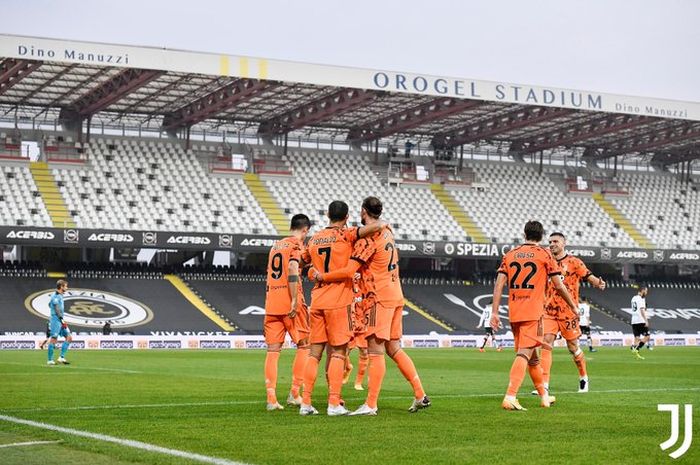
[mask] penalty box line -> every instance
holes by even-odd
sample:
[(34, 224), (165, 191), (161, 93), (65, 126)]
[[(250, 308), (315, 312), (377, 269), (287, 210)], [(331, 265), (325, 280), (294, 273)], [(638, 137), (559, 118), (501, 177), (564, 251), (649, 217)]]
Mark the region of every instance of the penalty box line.
[[(135, 409), (189, 407), (226, 406), (263, 404), (263, 400), (243, 400), (237, 401), (194, 402), (170, 403), (130, 404), (99, 405), (63, 407), (0, 409), (0, 411), (13, 412), (39, 412), (62, 411), (103, 410)], [(664, 392), (687, 392), (700, 391), (700, 387), (689, 387), (685, 388), (659, 388), (615, 389), (590, 391), (584, 395), (588, 396), (598, 394), (633, 393)], [(469, 398), (502, 397), (503, 392), (498, 393), (430, 395), (432, 399)], [(409, 399), (411, 396), (384, 396), (380, 399), (389, 400)], [(556, 395), (582, 395), (577, 391), (558, 391)], [(352, 396), (345, 399), (352, 400), (363, 400), (359, 397)]]
[(5, 415), (0, 415), (0, 420), (12, 423), (19, 424), (85, 438), (117, 444), (121, 446), (144, 450), (148, 451), (210, 464), (219, 465), (249, 465), (242, 462), (231, 461), (226, 459), (208, 456), (175, 449), (168, 448), (134, 440), (129, 440), (107, 435), (95, 433), (43, 423)]

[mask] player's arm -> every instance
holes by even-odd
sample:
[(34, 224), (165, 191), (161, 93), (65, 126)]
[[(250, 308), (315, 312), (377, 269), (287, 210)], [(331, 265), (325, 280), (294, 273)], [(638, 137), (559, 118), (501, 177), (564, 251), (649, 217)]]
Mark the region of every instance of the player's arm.
[(344, 268), (327, 273), (321, 273), (315, 270), (315, 280), (321, 282), (337, 282), (352, 279), (359, 269), (364, 264), (356, 258), (351, 258), (348, 264)]
[(593, 286), (599, 289), (600, 290), (604, 290), (606, 287), (606, 282), (601, 278), (596, 276), (591, 273), (589, 273), (584, 279)]
[(560, 275), (554, 275), (551, 280), (557, 292), (566, 302), (574, 313), (578, 314), (577, 307), (570, 295), (563, 282)]
[(288, 281), (289, 285), (288, 288), (290, 293), (291, 303), (291, 308), (288, 314), (289, 318), (294, 318), (296, 314), (298, 291), (298, 286), (300, 286), (299, 266), (299, 262), (295, 259), (290, 259), (288, 267)]
[(492, 307), (491, 318), (490, 322), (493, 330), (496, 331), (501, 327), (500, 319), (498, 311), (500, 307), (501, 296), (507, 280), (507, 275), (502, 271), (498, 271), (496, 281), (494, 285)]
[(383, 221), (378, 221), (370, 225), (365, 225), (358, 228), (358, 238), (361, 238), (369, 236), (381, 230), (381, 229), (388, 224)]
[(646, 308), (645, 306), (640, 308), (640, 314), (644, 320), (645, 324), (647, 327), (649, 326), (646, 312)]

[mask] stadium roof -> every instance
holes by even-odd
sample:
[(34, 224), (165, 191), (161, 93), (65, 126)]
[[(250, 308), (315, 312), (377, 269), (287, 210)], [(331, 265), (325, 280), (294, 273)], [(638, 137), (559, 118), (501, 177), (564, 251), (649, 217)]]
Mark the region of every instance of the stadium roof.
[(505, 144), (522, 155), (551, 150), (575, 150), (588, 160), (635, 154), (649, 154), (656, 163), (669, 164), (700, 158), (700, 103), (614, 95), (593, 92), (405, 73), (287, 62), (248, 57), (4, 35), (0, 35), (0, 119), (77, 122), (89, 119), (93, 125), (114, 123), (173, 131), (185, 128), (256, 132), (267, 136), (302, 133), (340, 136), (351, 142), (406, 139), (430, 140), (435, 148), (484, 143)]

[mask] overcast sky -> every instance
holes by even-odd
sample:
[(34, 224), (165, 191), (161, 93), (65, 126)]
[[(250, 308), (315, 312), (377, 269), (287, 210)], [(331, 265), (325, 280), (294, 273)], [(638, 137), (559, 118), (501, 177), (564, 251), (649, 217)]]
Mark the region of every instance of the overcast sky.
[(0, 0), (0, 33), (125, 44), (159, 46), (189, 50), (226, 53), (307, 62), (450, 76), (700, 102), (700, 0), (501, 0), (345, 0), (262, 0), (246, 1), (202, 0), (190, 1), (168, 0)]

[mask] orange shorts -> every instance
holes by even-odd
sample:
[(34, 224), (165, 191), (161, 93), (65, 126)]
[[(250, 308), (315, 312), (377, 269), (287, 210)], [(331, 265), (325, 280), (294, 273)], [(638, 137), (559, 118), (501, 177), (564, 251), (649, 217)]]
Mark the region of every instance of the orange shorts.
[(522, 348), (532, 348), (542, 345), (544, 332), (543, 329), (543, 319), (541, 318), (538, 320), (516, 322), (511, 322), (511, 326), (514, 337), (514, 347), (516, 351)]
[(373, 335), (377, 339), (386, 341), (393, 340), (399, 340), (402, 336), (403, 301), (395, 302), (383, 302), (377, 301), (369, 311), (369, 317), (368, 328), (365, 334), (365, 338)]
[(353, 348), (366, 349), (368, 348), (368, 346), (366, 338), (366, 333), (355, 333), (350, 343), (349, 348)]
[(310, 343), (315, 344), (328, 343), (332, 346), (341, 346), (347, 344), (353, 336), (352, 311), (350, 304), (345, 306), (329, 309), (320, 309), (312, 308), (310, 315)]
[(310, 331), (309, 324), (309, 315), (307, 305), (299, 305), (295, 318), (291, 319), (286, 315), (265, 315), (264, 322), (264, 331), (265, 341), (268, 345), (278, 343), (284, 343), (285, 333), (289, 333), (290, 337), (295, 344), (308, 337)]
[(545, 316), (544, 321), (544, 334), (556, 334), (560, 332), (562, 336), (566, 341), (577, 340), (582, 335), (578, 318), (556, 319)]

